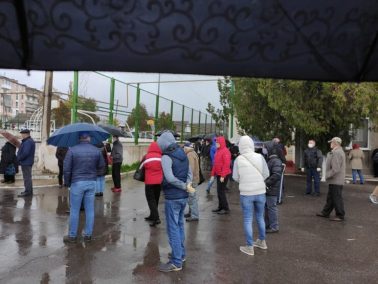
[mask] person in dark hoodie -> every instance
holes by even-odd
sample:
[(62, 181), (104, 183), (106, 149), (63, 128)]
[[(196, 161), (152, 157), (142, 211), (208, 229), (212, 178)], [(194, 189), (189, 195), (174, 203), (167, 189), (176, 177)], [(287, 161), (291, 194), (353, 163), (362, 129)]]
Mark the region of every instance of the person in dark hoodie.
[(58, 161), (59, 172), (58, 176), (59, 188), (62, 188), (63, 186), (63, 164), (66, 154), (68, 150), (68, 148), (66, 147), (57, 147), (55, 155)]
[(2, 180), (2, 183), (7, 183), (7, 184), (16, 182), (15, 181), (15, 175), (18, 171), (18, 167), (16, 153), (16, 147), (12, 144), (10, 142), (6, 142), (4, 146), (2, 147), (1, 152), (0, 173), (0, 174), (4, 174), (4, 180)]
[(188, 193), (194, 193), (195, 191), (191, 184), (192, 180), (192, 173), (189, 165), (189, 161), (183, 149), (178, 146), (173, 135), (170, 131), (166, 131), (161, 134), (157, 141), (158, 144), (163, 153), (162, 159), (163, 177), (163, 182), (162, 186), (165, 197), (165, 213), (169, 243), (171, 247), (171, 252), (169, 255), (170, 260), (166, 263), (160, 265), (159, 270), (162, 272), (178, 271), (182, 269), (183, 265), (182, 265), (186, 258), (186, 253), (184, 244), (185, 240), (184, 221), (184, 212), (188, 199)]
[(266, 233), (275, 233), (279, 231), (278, 216), (277, 197), (279, 193), (280, 189), (280, 185), (282, 181), (283, 168), (281, 159), (279, 158), (279, 154), (280, 150), (278, 145), (273, 142), (269, 142), (265, 145), (268, 152), (268, 162), (267, 162), (270, 174), (268, 178), (265, 181), (266, 187), (266, 226), (267, 228)]
[(112, 160), (112, 176), (114, 184), (114, 186), (112, 189), (113, 192), (118, 193), (122, 191), (121, 186), (121, 168), (123, 160), (123, 148), (122, 144), (119, 140), (119, 136), (113, 136), (113, 147), (111, 152)]

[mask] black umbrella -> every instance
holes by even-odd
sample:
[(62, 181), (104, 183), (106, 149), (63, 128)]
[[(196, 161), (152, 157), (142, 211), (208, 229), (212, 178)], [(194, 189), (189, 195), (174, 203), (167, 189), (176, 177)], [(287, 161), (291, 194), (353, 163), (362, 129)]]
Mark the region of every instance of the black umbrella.
[(125, 133), (120, 130), (122, 129), (119, 129), (119, 128), (112, 125), (103, 125), (99, 124), (101, 125), (97, 125), (109, 133), (113, 136), (123, 137), (127, 137)]
[(178, 1), (73, 1), (47, 0), (41, 1), (9, 0), (0, 2), (0, 68), (35, 70), (91, 70), (220, 75), (336, 81), (378, 81), (378, 43), (377, 38), (378, 16), (378, 2), (373, 0), (317, 0), (275, 0), (253, 1), (248, 0)]
[(200, 135), (202, 134), (198, 135), (187, 138), (188, 141), (192, 143), (197, 142), (199, 140), (200, 140), (204, 139), (205, 135), (204, 134)]
[(162, 130), (164, 131), (160, 131), (155, 134), (155, 136), (159, 137), (160, 136), (165, 132), (169, 131), (170, 132), (172, 133), (175, 138), (177, 138), (181, 136), (181, 135), (171, 130)]

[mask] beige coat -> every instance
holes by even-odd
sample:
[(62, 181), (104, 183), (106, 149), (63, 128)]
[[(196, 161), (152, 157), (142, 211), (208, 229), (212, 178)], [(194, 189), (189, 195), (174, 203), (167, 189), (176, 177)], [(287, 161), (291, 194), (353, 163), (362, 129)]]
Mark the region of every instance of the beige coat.
[(199, 158), (197, 154), (195, 153), (194, 149), (189, 147), (185, 147), (184, 149), (187, 155), (189, 162), (189, 164), (193, 174), (193, 179), (192, 181), (194, 186), (197, 186), (200, 180), (199, 169)]
[(340, 147), (339, 147), (333, 150), (331, 151), (333, 152), (328, 153), (326, 163), (326, 179), (329, 184), (342, 185), (344, 185), (345, 181), (345, 177), (346, 159), (345, 154), (342, 148)]
[(350, 151), (348, 157), (350, 161), (351, 167), (353, 169), (363, 169), (363, 163), (364, 155), (362, 150), (360, 149), (354, 149)]

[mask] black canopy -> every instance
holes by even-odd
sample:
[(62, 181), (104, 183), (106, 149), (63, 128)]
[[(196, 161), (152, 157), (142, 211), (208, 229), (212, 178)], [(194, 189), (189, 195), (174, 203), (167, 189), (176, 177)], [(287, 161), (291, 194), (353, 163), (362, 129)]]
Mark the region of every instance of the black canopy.
[(378, 2), (374, 0), (232, 0), (211, 0), (207, 1), (191, 0), (94, 0), (90, 1), (78, 0), (65, 1), (57, 0), (2, 0), (0, 4), (0, 68), (9, 68), (47, 70), (95, 70), (228, 75), (342, 81), (378, 81)]

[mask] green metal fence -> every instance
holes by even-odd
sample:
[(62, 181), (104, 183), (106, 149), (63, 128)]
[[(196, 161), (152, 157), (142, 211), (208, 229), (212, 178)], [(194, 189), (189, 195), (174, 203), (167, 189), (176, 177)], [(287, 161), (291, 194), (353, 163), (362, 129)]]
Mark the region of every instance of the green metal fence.
[[(96, 116), (97, 120), (111, 124), (125, 126), (126, 130), (130, 132), (134, 138), (134, 143), (137, 144), (144, 138), (150, 139), (154, 137), (154, 133), (165, 129), (169, 129), (179, 133), (182, 141), (189, 137), (201, 134), (222, 133), (226, 134), (225, 124), (217, 128), (216, 127), (213, 120), (209, 114), (204, 110), (197, 110), (181, 104), (175, 101), (165, 98), (164, 94), (160, 94), (159, 90), (155, 93), (147, 90), (142, 84), (128, 83), (99, 72), (74, 72), (73, 91), (71, 113), (71, 119), (73, 123), (79, 121), (81, 116), (86, 115), (92, 115)], [(87, 112), (78, 104), (78, 97), (85, 97), (90, 98), (97, 97), (101, 97), (101, 100), (96, 100), (96, 109), (95, 113)], [(100, 86), (107, 86), (107, 92), (100, 93)]]

